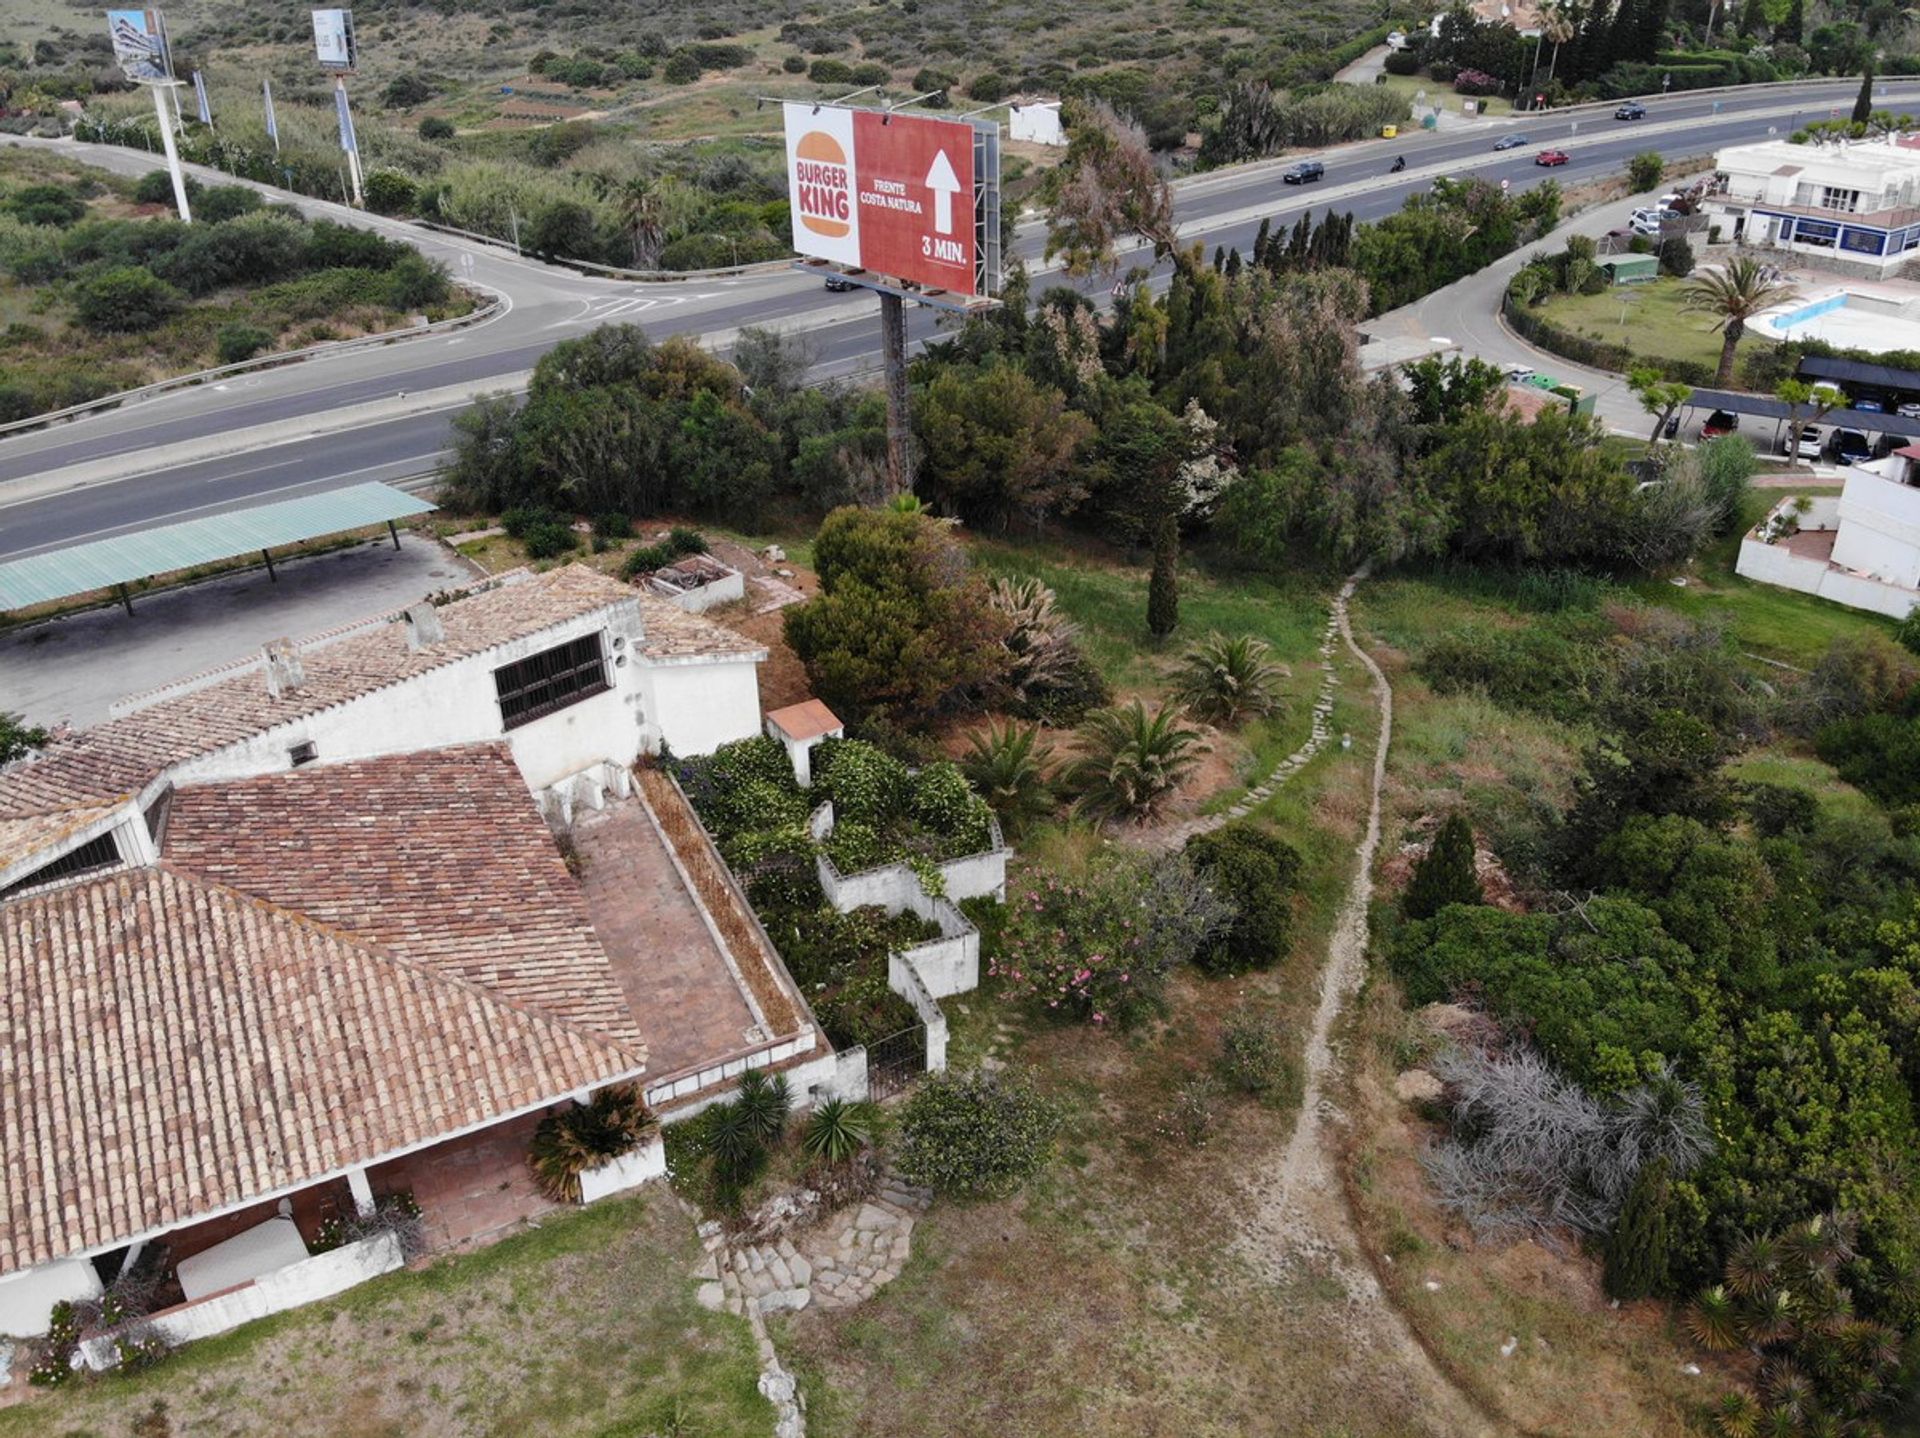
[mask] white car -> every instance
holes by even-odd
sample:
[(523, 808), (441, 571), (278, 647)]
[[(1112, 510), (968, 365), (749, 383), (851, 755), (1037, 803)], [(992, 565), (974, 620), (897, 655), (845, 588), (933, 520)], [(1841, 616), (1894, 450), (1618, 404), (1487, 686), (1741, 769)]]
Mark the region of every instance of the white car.
[(1503, 367), (1503, 373), (1509, 383), (1521, 383), (1534, 374), (1533, 366), (1518, 362), (1510, 362)]
[(1664, 223), (1682, 218), (1678, 212), (1663, 208), (1643, 208), (1634, 211), (1630, 221), (1630, 227), (1634, 233), (1646, 235), (1660, 235)]
[[(1820, 458), (1825, 444), (1825, 436), (1817, 426), (1809, 425), (1800, 431), (1797, 449), (1799, 459), (1816, 460)], [(1780, 448), (1781, 454), (1790, 454), (1793, 448), (1792, 431), (1782, 433)]]
[(1900, 416), (1910, 418), (1920, 418), (1920, 403), (1903, 403), (1897, 407), (1895, 412)]

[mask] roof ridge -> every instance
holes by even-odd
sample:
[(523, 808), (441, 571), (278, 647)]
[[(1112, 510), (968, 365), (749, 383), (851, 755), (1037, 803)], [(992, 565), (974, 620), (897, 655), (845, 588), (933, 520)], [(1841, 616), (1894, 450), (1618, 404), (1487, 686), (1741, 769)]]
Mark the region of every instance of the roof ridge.
[[(442, 971), (391, 952), (384, 946), (352, 931), (253, 894), (162, 858), (149, 872), (163, 873), (184, 883), (227, 896), (274, 919), (303, 927), (398, 971), (480, 996), (487, 1003), (504, 1007), (644, 1065), (648, 1056), (643, 1046), (638, 1051), (611, 1036), (583, 1026), (553, 1012), (522, 1001), (456, 973)], [(100, 876), (101, 880), (110, 880), (143, 871), (130, 869)]]

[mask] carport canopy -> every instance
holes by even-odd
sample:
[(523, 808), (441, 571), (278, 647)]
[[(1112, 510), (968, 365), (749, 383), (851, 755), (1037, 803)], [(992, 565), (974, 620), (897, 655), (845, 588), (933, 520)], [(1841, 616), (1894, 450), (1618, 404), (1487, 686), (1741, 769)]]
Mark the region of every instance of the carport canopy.
[[(1723, 410), (1739, 415), (1746, 415), (1786, 422), (1794, 417), (1793, 408), (1775, 397), (1709, 389), (1694, 389), (1686, 404), (1688, 410)], [(1820, 417), (1818, 423), (1876, 434), (1895, 435), (1911, 438), (1920, 437), (1920, 420), (1887, 412), (1843, 408), (1829, 411)], [(1802, 407), (1801, 418), (1809, 418), (1812, 410)]]
[(98, 540), (0, 563), (0, 610), (13, 610), (113, 588), (131, 611), (127, 585), (144, 579), (258, 552), (272, 573), (271, 549), (383, 523), (399, 544), (393, 521), (432, 511), (436, 505), (383, 484), (369, 482)]

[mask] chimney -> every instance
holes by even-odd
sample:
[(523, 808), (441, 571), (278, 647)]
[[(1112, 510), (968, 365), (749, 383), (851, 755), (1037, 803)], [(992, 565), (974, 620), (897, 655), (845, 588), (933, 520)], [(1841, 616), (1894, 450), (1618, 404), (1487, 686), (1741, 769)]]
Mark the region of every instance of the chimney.
[(422, 651), (445, 639), (444, 627), (437, 609), (430, 603), (419, 603), (404, 611), (408, 646), (411, 651)]
[(297, 691), (304, 682), (303, 664), (291, 640), (284, 637), (270, 642), (265, 646), (267, 687), (271, 696), (278, 698)]

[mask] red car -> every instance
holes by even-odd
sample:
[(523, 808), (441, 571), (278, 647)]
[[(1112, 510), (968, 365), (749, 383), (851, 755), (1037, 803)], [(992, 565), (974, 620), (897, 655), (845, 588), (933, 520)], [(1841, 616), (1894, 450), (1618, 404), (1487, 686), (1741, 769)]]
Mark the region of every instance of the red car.
[(1556, 149), (1548, 149), (1540, 152), (1536, 157), (1536, 166), (1555, 166), (1567, 164), (1570, 157), (1566, 152)]

